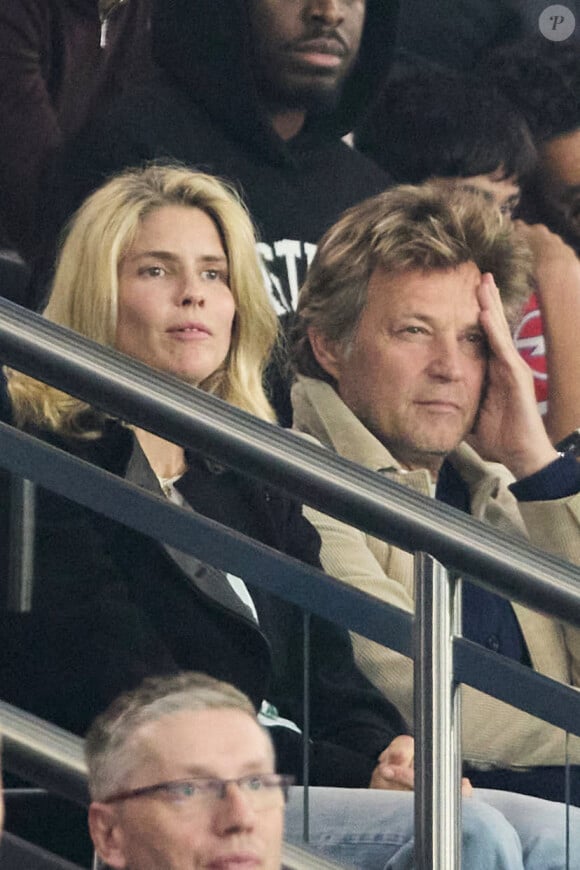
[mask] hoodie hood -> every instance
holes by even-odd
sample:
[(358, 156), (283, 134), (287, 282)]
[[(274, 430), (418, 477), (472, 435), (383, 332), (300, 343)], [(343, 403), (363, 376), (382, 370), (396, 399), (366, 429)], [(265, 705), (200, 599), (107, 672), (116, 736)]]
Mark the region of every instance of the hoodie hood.
[[(284, 149), (285, 145), (272, 129), (261, 107), (252, 68), (252, 49), (249, 23), (248, 0), (172, 0), (156, 4), (152, 21), (153, 53), (156, 63), (175, 82), (222, 127), (227, 127), (234, 136), (263, 150), (266, 145), (269, 151)], [(316, 138), (339, 138), (351, 131), (370, 107), (387, 74), (395, 39), (399, 0), (367, 0), (365, 22), (358, 58), (343, 89), (340, 103), (333, 112), (309, 116), (303, 132)]]

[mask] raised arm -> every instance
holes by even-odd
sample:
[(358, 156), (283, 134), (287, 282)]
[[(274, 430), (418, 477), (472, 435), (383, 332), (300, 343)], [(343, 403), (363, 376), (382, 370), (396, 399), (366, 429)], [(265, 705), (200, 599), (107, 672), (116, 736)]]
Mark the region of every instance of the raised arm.
[(548, 433), (553, 443), (557, 443), (580, 425), (580, 354), (578, 350), (578, 341), (580, 334), (580, 261), (573, 250), (557, 235), (541, 224), (528, 225), (521, 221), (516, 221), (518, 232), (524, 235), (534, 255), (535, 263), (536, 293), (542, 318), (546, 362), (548, 378), (548, 406), (544, 422)]
[(537, 472), (558, 458), (558, 454), (549, 439), (536, 403), (531, 370), (516, 350), (504, 312), (499, 292), (490, 273), (483, 275), (478, 292), (480, 307), (480, 321), (487, 339), (489, 352), (486, 386), (473, 434), (475, 443), (481, 455), (505, 465), (516, 479), (527, 477)]

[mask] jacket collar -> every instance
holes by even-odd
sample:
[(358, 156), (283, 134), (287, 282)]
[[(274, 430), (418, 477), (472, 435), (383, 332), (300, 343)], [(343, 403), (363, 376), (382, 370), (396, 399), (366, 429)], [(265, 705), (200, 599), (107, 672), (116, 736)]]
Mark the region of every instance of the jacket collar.
[(311, 435), (338, 454), (375, 471), (400, 471), (402, 467), (377, 438), (365, 427), (345, 404), (331, 385), (321, 380), (299, 376), (291, 391), (295, 428)]
[[(219, 605), (254, 623), (256, 622), (252, 611), (237, 595), (223, 572), (204, 563), (192, 555), (183, 552), (163, 542), (159, 542), (173, 562), (178, 566), (188, 583)], [(164, 498), (158, 479), (150, 465), (135, 435), (132, 432), (132, 447), (126, 466), (124, 475), (125, 479), (150, 492)]]
[[(295, 429), (309, 434), (340, 455), (375, 471), (396, 477), (399, 482), (424, 492), (428, 494), (430, 487), (429, 476), (425, 469), (404, 473), (401, 465), (378, 439), (368, 430), (345, 404), (331, 385), (321, 380), (299, 375), (292, 389), (292, 400)], [(484, 484), (490, 486), (501, 477), (509, 484), (513, 479), (502, 465), (484, 461), (467, 443), (463, 442), (447, 457), (468, 486), (472, 496)]]

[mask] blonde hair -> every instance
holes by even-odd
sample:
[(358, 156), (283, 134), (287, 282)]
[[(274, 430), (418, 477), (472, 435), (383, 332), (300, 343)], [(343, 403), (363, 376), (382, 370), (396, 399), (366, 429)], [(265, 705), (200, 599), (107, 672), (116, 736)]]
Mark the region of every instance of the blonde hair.
[(533, 290), (532, 259), (528, 245), (515, 234), (511, 222), (504, 220), (497, 207), (490, 204), (481, 192), (456, 188), (451, 191), (434, 182), (418, 186), (404, 185), (394, 187), (351, 208), (322, 238), (300, 294), (294, 333), (293, 362), (299, 373), (330, 382), (333, 378), (321, 368), (313, 353), (308, 336), (308, 328), (313, 327), (330, 340), (346, 344), (352, 339), (366, 303), (369, 279), (378, 266), (388, 272), (399, 273), (411, 270), (425, 271), (454, 268), (472, 260), (482, 272), (491, 272), (499, 289), (508, 320), (513, 323)]
[[(220, 179), (176, 165), (150, 165), (145, 168), (128, 170), (112, 178), (87, 199), (72, 218), (58, 259), (50, 298), (44, 314), (46, 318), (107, 346), (115, 347), (118, 307), (118, 269), (120, 261), (133, 242), (142, 220), (154, 210), (170, 205), (201, 209), (215, 222), (228, 259), (230, 285), (236, 307), (230, 350), (224, 364), (201, 384), (201, 388), (263, 419), (274, 421), (275, 416), (263, 389), (264, 371), (277, 337), (277, 319), (268, 298), (256, 250), (255, 232), (247, 211), (234, 189)], [(8, 369), (8, 384), (16, 425), (34, 424), (77, 437), (94, 437), (100, 434), (104, 420), (84, 402), (22, 374)]]

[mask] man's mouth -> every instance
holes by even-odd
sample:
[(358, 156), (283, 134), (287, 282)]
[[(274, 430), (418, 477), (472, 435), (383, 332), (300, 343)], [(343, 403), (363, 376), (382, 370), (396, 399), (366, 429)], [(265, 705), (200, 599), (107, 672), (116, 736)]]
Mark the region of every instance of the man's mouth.
[(449, 400), (429, 400), (425, 401), (419, 401), (417, 404), (426, 409), (435, 413), (456, 413), (460, 410), (460, 406), (456, 402)]
[(298, 56), (298, 60), (307, 65), (331, 68), (339, 67), (347, 53), (347, 48), (338, 38), (332, 37), (317, 37), (319, 38), (307, 39), (292, 45), (292, 53)]
[(323, 54), (342, 58), (346, 53), (346, 48), (340, 40), (334, 37), (318, 37), (320, 38), (307, 39), (297, 43), (293, 46), (293, 50), (302, 53), (308, 53)]

